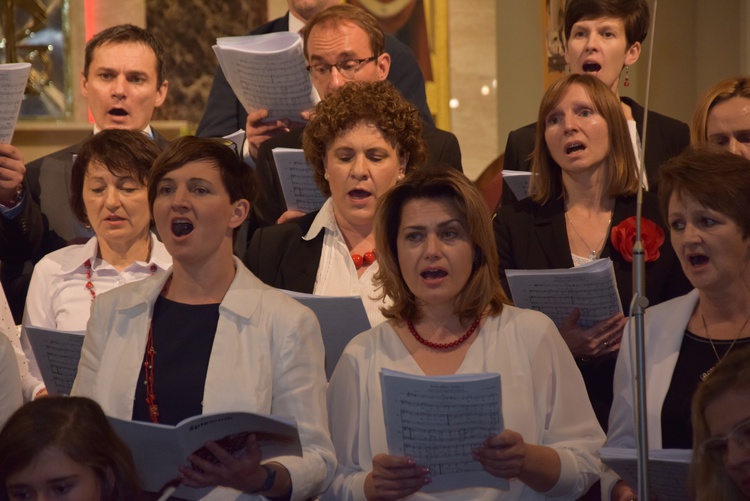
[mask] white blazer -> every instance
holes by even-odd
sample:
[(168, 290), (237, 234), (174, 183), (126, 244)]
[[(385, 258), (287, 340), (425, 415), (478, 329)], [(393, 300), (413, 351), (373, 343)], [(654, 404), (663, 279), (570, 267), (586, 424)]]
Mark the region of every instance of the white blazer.
[[(324, 351), (318, 321), (310, 310), (257, 279), (238, 259), (234, 258), (237, 272), (219, 308), (219, 321), (209, 361), (203, 395), (203, 413), (237, 411), (260, 412), (296, 418), (303, 448), (303, 457), (283, 457), (275, 459), (289, 470), (293, 487), (292, 500), (302, 500), (322, 492), (330, 483), (336, 467), (335, 453), (328, 433), (325, 394)], [(91, 397), (102, 406), (106, 414), (123, 419), (132, 419), (135, 390), (145, 349), (154, 304), (172, 270), (166, 274), (125, 285), (98, 296), (93, 304), (72, 395)], [(204, 499), (241, 500), (259, 498), (227, 488), (216, 488)]]
[[(646, 399), (648, 442), (650, 449), (662, 449), (661, 415), (663, 403), (669, 388), (687, 325), (698, 300), (698, 290), (694, 289), (687, 294), (646, 309), (644, 320), (645, 329)], [(614, 399), (609, 419), (609, 426), (606, 446), (611, 447), (635, 448), (637, 442), (634, 413), (635, 405), (633, 387), (635, 375), (634, 359), (635, 347), (635, 327), (632, 321), (627, 321), (615, 370), (613, 386)], [(611, 489), (619, 478), (611, 472), (604, 472), (602, 479), (602, 488), (608, 499)]]

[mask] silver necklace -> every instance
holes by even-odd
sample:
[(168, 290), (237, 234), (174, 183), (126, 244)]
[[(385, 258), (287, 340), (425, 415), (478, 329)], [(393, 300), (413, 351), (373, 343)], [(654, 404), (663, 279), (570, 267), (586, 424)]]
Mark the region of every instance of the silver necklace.
[[(588, 257), (591, 261), (597, 259), (598, 249), (603, 246), (603, 244), (606, 239), (608, 231), (605, 231), (604, 235), (595, 248), (592, 248), (583, 238), (577, 230), (574, 225), (569, 215), (567, 210), (565, 210), (565, 215), (570, 225), (574, 232), (585, 246), (589, 249), (590, 252)], [(611, 224), (612, 217), (612, 213), (610, 211), (610, 216), (607, 225), (607, 230)]]

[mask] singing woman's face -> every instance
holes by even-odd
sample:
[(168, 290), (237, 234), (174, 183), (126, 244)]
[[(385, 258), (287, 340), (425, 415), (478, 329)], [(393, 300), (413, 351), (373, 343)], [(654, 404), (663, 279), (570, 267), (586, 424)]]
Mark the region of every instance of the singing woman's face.
[(51, 446), (42, 450), (31, 462), (28, 466), (8, 476), (5, 481), (9, 501), (102, 501), (101, 484), (93, 469), (75, 461), (57, 447)]
[(718, 145), (733, 153), (750, 160), (750, 99), (743, 97), (734, 97), (717, 104), (709, 111), (706, 126), (706, 136), (708, 141)]

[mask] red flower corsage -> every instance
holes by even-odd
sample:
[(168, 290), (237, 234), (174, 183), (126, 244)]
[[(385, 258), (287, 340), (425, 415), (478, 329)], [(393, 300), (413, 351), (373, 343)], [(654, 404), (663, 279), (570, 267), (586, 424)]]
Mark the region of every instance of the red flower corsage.
[[(632, 262), (632, 253), (636, 235), (636, 218), (633, 216), (624, 220), (611, 230), (611, 241), (613, 246), (623, 257), (628, 262)], [(645, 252), (645, 262), (656, 261), (660, 255), (659, 249), (665, 240), (664, 230), (658, 224), (646, 218), (642, 218), (641, 226), (642, 240)]]

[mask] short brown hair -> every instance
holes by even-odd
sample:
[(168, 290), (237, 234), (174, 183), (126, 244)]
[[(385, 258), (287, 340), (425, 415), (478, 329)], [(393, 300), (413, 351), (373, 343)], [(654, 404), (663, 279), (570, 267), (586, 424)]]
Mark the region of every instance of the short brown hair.
[(621, 19), (624, 24), (628, 48), (637, 42), (643, 42), (648, 34), (650, 13), (647, 0), (568, 0), (565, 6), (564, 21), (565, 38), (569, 41), (573, 25), (581, 20), (595, 19), (609, 17)]
[(660, 177), (658, 194), (661, 212), (666, 222), (668, 215), (670, 198), (674, 194), (681, 196), (687, 194), (706, 207), (726, 215), (739, 226), (745, 239), (750, 237), (750, 161), (712, 144), (703, 144), (696, 146), (690, 146), (679, 155), (671, 159), (660, 168)]
[(720, 103), (735, 97), (739, 97), (750, 99), (750, 78), (746, 77), (734, 77), (720, 81), (712, 87), (703, 95), (698, 104), (694, 113), (691, 126), (691, 144), (699, 144), (707, 142), (707, 128), (708, 116), (712, 108)]
[(100, 483), (103, 501), (132, 501), (140, 498), (139, 482), (131, 451), (113, 430), (99, 405), (86, 397), (46, 397), (27, 403), (11, 416), (0, 433), (0, 500), (7, 501), (6, 481), (9, 476), (26, 468), (36, 459), (41, 452), (50, 447), (57, 448), (76, 462), (92, 469)]
[(250, 167), (239, 158), (237, 153), (226, 140), (214, 138), (201, 138), (193, 136), (182, 136), (172, 142), (155, 161), (148, 180), (148, 191), (149, 207), (153, 212), (153, 205), (156, 197), (158, 184), (163, 177), (170, 172), (178, 169), (191, 162), (205, 161), (214, 164), (219, 170), (222, 182), (232, 203), (244, 199), (253, 204), (255, 187), (253, 173)]
[(745, 499), (738, 487), (727, 475), (722, 458), (712, 454), (702, 453), (700, 447), (711, 435), (705, 415), (706, 408), (719, 397), (729, 391), (743, 391), (750, 394), (750, 348), (744, 347), (727, 355), (704, 382), (700, 383), (693, 396), (692, 404), (693, 452), (689, 478), (690, 497), (696, 501), (733, 500), (741, 500)]
[(509, 302), (502, 289), (497, 273), (498, 257), (491, 220), (485, 201), (474, 185), (462, 174), (450, 168), (417, 170), (410, 174), (378, 200), (374, 225), (379, 268), (374, 280), (382, 289), (382, 296), (390, 298), (394, 304), (381, 309), (385, 317), (403, 320), (418, 320), (421, 316), (417, 299), (409, 289), (401, 273), (398, 259), (397, 242), (403, 208), (407, 202), (416, 199), (447, 200), (456, 211), (474, 246), (474, 258), (471, 276), (457, 298), (455, 314), (464, 319), (486, 315), (495, 315), (501, 312), (504, 304)]
[(157, 144), (142, 131), (138, 130), (108, 129), (96, 134), (84, 142), (76, 157), (71, 171), (70, 198), (70, 203), (73, 213), (81, 223), (88, 224), (88, 219), (83, 198), (83, 184), (91, 163), (95, 162), (104, 166), (115, 176), (129, 176), (138, 181), (145, 187), (149, 173), (154, 162), (161, 151)]
[(148, 31), (132, 24), (124, 24), (111, 27), (101, 31), (93, 36), (86, 44), (84, 60), (83, 75), (88, 79), (89, 68), (94, 57), (94, 53), (97, 48), (109, 44), (140, 43), (152, 50), (156, 58), (156, 71), (157, 75), (156, 88), (160, 88), (165, 79), (166, 65), (165, 51), (162, 45), (157, 38)]
[(561, 167), (554, 160), (545, 139), (547, 117), (563, 98), (571, 86), (576, 85), (582, 86), (591, 100), (597, 113), (603, 117), (608, 127), (609, 153), (607, 157), (606, 192), (608, 196), (615, 197), (634, 194), (638, 188), (638, 179), (636, 173), (636, 161), (626, 120), (622, 112), (621, 103), (610, 89), (596, 77), (585, 74), (571, 74), (555, 82), (544, 95), (541, 102), (536, 126), (535, 141), (532, 164), (532, 174), (529, 187), (532, 200), (542, 204), (563, 196), (562, 173)]
[(382, 28), (374, 16), (362, 8), (349, 4), (340, 4), (325, 9), (309, 20), (304, 29), (304, 52), (305, 56), (309, 61), (308, 45), (309, 35), (316, 26), (338, 26), (344, 24), (354, 24), (363, 30), (368, 37), (373, 56), (379, 56), (385, 51), (385, 36)]
[(350, 82), (322, 101), (316, 106), (314, 116), (305, 128), (303, 134), (303, 147), (308, 164), (313, 168), (315, 181), (326, 197), (331, 195), (329, 183), (325, 178), (324, 159), (333, 141), (360, 123), (366, 123), (375, 126), (391, 146), (395, 148), (400, 158), (408, 155), (405, 172), (421, 167), (426, 157), (426, 149), (422, 134), (422, 122), (418, 110), (408, 101), (387, 81), (376, 82)]

